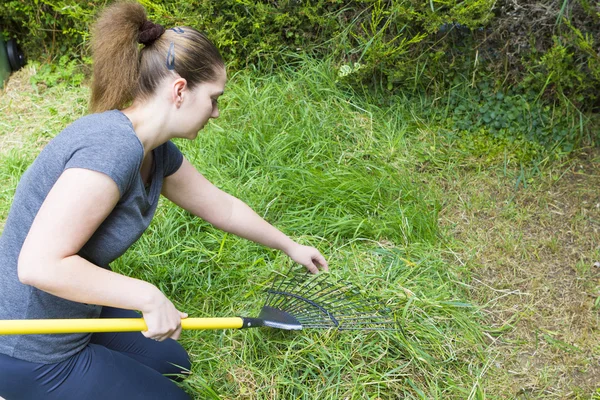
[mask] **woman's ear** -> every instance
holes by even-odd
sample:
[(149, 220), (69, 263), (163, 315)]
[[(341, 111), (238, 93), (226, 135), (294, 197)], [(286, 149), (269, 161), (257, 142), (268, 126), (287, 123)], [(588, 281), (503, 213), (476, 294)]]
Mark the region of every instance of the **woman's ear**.
[(178, 109), (180, 107), (184, 99), (184, 95), (187, 90), (187, 81), (183, 78), (178, 78), (173, 82), (172, 87), (172, 101)]

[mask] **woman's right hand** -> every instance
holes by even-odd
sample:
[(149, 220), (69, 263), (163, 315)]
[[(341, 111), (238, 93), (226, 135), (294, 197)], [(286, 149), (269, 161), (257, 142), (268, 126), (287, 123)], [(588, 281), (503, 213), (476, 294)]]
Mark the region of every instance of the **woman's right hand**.
[(182, 330), (181, 323), (181, 319), (187, 318), (188, 314), (178, 311), (171, 301), (161, 292), (157, 288), (157, 292), (148, 306), (146, 310), (142, 310), (144, 320), (149, 330), (141, 332), (146, 337), (158, 341), (162, 341), (171, 338), (175, 340), (179, 339)]

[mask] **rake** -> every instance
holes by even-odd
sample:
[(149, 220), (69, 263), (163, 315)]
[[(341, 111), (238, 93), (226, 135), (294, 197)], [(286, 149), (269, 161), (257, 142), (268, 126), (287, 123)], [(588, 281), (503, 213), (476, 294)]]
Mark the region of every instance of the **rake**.
[[(308, 328), (346, 330), (394, 330), (399, 329), (389, 310), (381, 307), (375, 300), (367, 298), (354, 285), (344, 282), (331, 282), (328, 274), (311, 275), (306, 274), (275, 275), (270, 288), (266, 290), (266, 301), (257, 318), (239, 317), (205, 318), (190, 318), (182, 319), (181, 323), (183, 330), (234, 329), (266, 327), (288, 330), (300, 330)], [(52, 319), (20, 320), (0, 320), (0, 335), (21, 334), (48, 334), (145, 331), (147, 327), (143, 318), (114, 318), (110, 319)]]

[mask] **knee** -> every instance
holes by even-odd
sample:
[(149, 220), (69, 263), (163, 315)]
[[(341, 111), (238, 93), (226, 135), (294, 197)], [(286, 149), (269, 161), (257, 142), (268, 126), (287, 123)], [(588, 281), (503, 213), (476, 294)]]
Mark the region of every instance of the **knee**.
[(169, 376), (173, 379), (178, 380), (182, 380), (190, 373), (191, 367), (191, 361), (187, 352), (176, 340), (169, 339), (163, 343), (167, 345), (165, 349), (165, 356), (164, 360), (168, 362), (164, 374), (173, 375), (173, 374), (180, 375), (179, 377)]

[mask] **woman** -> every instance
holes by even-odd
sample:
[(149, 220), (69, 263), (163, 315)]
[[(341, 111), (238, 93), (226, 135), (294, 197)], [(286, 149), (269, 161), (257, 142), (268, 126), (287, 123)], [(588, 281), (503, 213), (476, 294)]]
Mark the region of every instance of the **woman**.
[(91, 106), (93, 112), (70, 125), (47, 145), (20, 181), (0, 242), (0, 319), (136, 317), (135, 310), (141, 311), (149, 330), (141, 333), (120, 333), (0, 336), (0, 396), (8, 400), (37, 399), (182, 399), (189, 397), (164, 374), (179, 374), (191, 368), (188, 356), (176, 341), (181, 333), (181, 319), (185, 317), (159, 289), (149, 283), (112, 272), (108, 264), (124, 253), (141, 235), (152, 219), (160, 194), (218, 228), (282, 251), (315, 274), (318, 266), (327, 270), (327, 262), (316, 249), (298, 244), (270, 225), (239, 200), (219, 190), (194, 169), (170, 140), (174, 138), (194, 139), (209, 120), (219, 116), (217, 100), (223, 94), (226, 78), (224, 62), (215, 46), (203, 35), (188, 27), (166, 29), (147, 21), (143, 7), (135, 3), (117, 3), (105, 10), (94, 26), (92, 44), (94, 63)]

